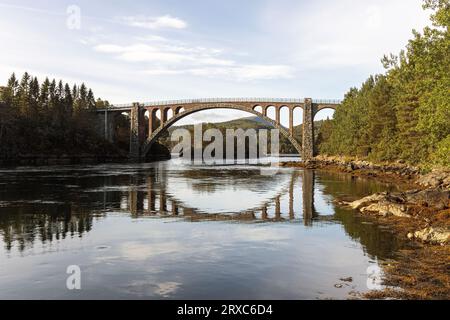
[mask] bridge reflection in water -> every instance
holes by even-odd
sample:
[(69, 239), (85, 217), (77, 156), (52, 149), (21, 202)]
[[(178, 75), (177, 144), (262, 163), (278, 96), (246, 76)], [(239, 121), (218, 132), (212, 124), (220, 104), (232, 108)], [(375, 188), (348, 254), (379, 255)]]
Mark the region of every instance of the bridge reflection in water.
[[(146, 216), (184, 218), (193, 221), (222, 221), (263, 222), (302, 221), (307, 226), (311, 226), (314, 220), (330, 220), (329, 216), (319, 216), (314, 207), (314, 187), (315, 173), (309, 170), (301, 171), (293, 171), (287, 184), (271, 198), (254, 208), (244, 208), (237, 212), (217, 213), (210, 210), (206, 211), (189, 205), (168, 192), (168, 186), (167, 171), (155, 169), (154, 174), (142, 178), (136, 177), (130, 178), (129, 194), (121, 199), (121, 209), (129, 211), (134, 218)], [(140, 178), (145, 180), (145, 190), (143, 190)]]
[[(275, 227), (278, 223), (287, 222), (283, 227), (298, 227), (298, 232), (302, 231), (303, 224), (309, 229), (314, 226), (317, 230), (329, 226), (340, 225), (350, 237), (364, 246), (370, 255), (389, 258), (401, 245), (395, 236), (347, 210), (330, 204), (333, 198), (344, 195), (359, 197), (391, 189), (387, 186), (371, 181), (355, 180), (350, 176), (298, 170), (282, 170), (281, 174), (273, 176), (262, 176), (259, 171), (246, 168), (233, 169), (225, 168), (202, 168), (182, 169), (178, 164), (169, 164), (165, 167), (147, 165), (135, 167), (125, 166), (115, 166), (99, 167), (94, 170), (63, 168), (58, 171), (31, 171), (0, 175), (0, 183), (4, 184), (0, 197), (0, 242), (6, 252), (23, 252), (31, 248), (50, 248), (53, 243), (69, 243), (72, 239), (85, 237), (89, 233), (102, 234), (102, 221), (110, 221), (131, 232), (135, 232), (136, 224), (128, 225), (129, 216), (133, 219), (146, 218), (182, 220), (187, 222), (208, 221), (225, 221), (248, 224), (265, 222)], [(186, 227), (182, 224), (170, 230)], [(218, 227), (211, 223), (212, 232)], [(151, 221), (138, 221), (144, 225)], [(336, 233), (339, 228), (331, 230)]]

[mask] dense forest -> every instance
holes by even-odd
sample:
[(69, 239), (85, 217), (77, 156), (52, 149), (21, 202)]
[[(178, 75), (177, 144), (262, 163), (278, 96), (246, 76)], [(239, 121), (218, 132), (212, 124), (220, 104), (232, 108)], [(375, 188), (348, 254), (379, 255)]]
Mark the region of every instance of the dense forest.
[(401, 160), (426, 167), (437, 166), (450, 167), (450, 36), (449, 32), (450, 16), (450, 0), (424, 0), (424, 9), (432, 9), (432, 26), (425, 28), (422, 33), (413, 30), (413, 38), (409, 42), (406, 49), (397, 56), (391, 54), (382, 58), (386, 73), (369, 77), (360, 88), (353, 88), (346, 94), (342, 107), (336, 111), (334, 119), (324, 124), (320, 131), (319, 152), (323, 154), (365, 157), (374, 161), (388, 161)]
[(0, 93), (0, 159), (18, 159), (22, 157), (41, 155), (45, 157), (65, 155), (95, 154), (116, 153), (115, 148), (98, 136), (96, 129), (95, 113), (89, 112), (109, 103), (100, 99), (96, 100), (92, 91), (83, 84), (71, 86), (60, 81), (46, 79), (43, 83), (39, 84), (38, 79), (25, 73), (19, 81), (14, 74), (10, 77), (6, 87), (2, 87)]

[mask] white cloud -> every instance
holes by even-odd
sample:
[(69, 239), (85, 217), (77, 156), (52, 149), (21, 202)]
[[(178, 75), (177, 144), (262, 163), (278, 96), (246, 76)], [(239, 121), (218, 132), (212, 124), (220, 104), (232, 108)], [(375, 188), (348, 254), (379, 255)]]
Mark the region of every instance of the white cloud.
[(265, 80), (268, 80), (284, 78), (291, 78), (293, 71), (291, 67), (283, 65), (242, 65), (230, 67), (201, 68), (185, 70), (185, 73), (197, 76), (218, 77), (233, 79), (240, 81)]
[(236, 65), (238, 66), (220, 67), (206, 67), (187, 69), (166, 69), (162, 68), (150, 69), (143, 72), (149, 75), (189, 75), (214, 78), (222, 78), (240, 81), (265, 80), (279, 79), (283, 78), (285, 79), (293, 77), (293, 68), (283, 65)]
[(164, 42), (168, 41), (168, 39), (164, 37), (156, 35), (148, 35), (144, 36), (141, 36), (134, 38), (139, 41), (156, 42)]
[(150, 44), (137, 43), (137, 44), (121, 46), (122, 45), (108, 44), (100, 44), (93, 47), (95, 51), (104, 53), (117, 54), (119, 59), (130, 62), (144, 62), (167, 63), (184, 63), (188, 62), (200, 65), (232, 65), (233, 61), (225, 59), (220, 59), (216, 57), (220, 51), (216, 49), (209, 49), (201, 47), (189, 47), (176, 45), (158, 44), (148, 45)]
[(179, 29), (183, 29), (187, 27), (187, 23), (179, 18), (168, 15), (157, 17), (135, 16), (130, 16), (120, 18), (126, 24), (133, 27), (137, 27), (154, 30), (159, 29), (168, 28)]
[(157, 43), (147, 44), (139, 43), (131, 45), (101, 44), (94, 46), (95, 51), (114, 55), (118, 59), (128, 62), (143, 63), (151, 64), (145, 69), (144, 74), (155, 76), (164, 75), (188, 75), (200, 77), (218, 78), (222, 78), (241, 81), (266, 80), (285, 78), (292, 77), (293, 69), (286, 65), (240, 64), (233, 60), (220, 57), (224, 53), (220, 49), (200, 47), (199, 46), (191, 47), (184, 45), (173, 45), (165, 43)]

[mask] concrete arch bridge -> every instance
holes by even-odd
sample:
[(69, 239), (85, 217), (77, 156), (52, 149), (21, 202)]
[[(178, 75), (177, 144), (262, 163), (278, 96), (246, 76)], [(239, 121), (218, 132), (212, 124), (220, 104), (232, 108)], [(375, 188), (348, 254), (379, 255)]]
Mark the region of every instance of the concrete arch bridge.
[[(217, 109), (231, 109), (243, 111), (253, 114), (272, 124), (276, 128), (289, 140), (305, 161), (314, 157), (314, 116), (323, 109), (331, 109), (335, 110), (339, 107), (341, 102), (337, 100), (289, 99), (228, 98), (219, 99), (200, 99), (167, 101), (113, 105), (107, 108), (96, 110), (99, 118), (99, 129), (108, 141), (112, 142), (114, 135), (114, 121), (115, 115), (126, 112), (130, 114), (130, 158), (136, 160), (144, 159), (150, 151), (151, 147), (163, 133), (180, 120), (189, 115), (206, 110)], [(297, 141), (294, 137), (294, 112), (295, 108), (301, 108), (303, 112), (303, 136), (302, 141)], [(289, 110), (289, 128), (282, 127), (280, 118), (281, 112), (285, 107)], [(275, 108), (275, 119), (270, 118), (268, 114), (269, 108)], [(160, 113), (159, 126), (157, 126), (157, 113)], [(146, 129), (145, 121), (148, 122), (148, 133)], [(144, 115), (148, 111), (148, 120)]]

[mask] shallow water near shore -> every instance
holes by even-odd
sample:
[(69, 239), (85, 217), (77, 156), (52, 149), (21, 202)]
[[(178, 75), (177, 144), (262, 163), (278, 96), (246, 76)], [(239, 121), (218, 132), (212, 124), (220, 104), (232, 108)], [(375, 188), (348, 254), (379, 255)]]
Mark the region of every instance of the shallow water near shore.
[[(373, 288), (373, 271), (383, 260), (395, 258), (396, 252), (403, 246), (388, 229), (379, 227), (347, 210), (335, 206), (332, 201), (337, 197), (360, 197), (381, 191), (392, 190), (393, 186), (337, 174), (290, 168), (259, 166), (242, 163), (231, 166), (200, 166), (174, 159), (169, 161), (146, 164), (130, 164), (83, 166), (31, 167), (0, 170), (0, 299), (290, 299), (346, 299)], [(67, 268), (75, 264), (81, 269), (81, 290), (67, 290)]]

